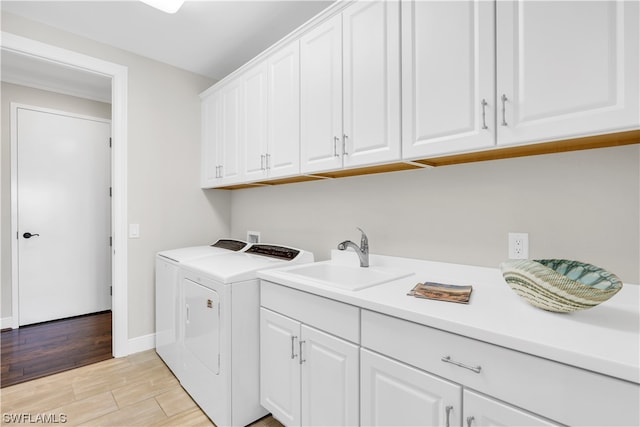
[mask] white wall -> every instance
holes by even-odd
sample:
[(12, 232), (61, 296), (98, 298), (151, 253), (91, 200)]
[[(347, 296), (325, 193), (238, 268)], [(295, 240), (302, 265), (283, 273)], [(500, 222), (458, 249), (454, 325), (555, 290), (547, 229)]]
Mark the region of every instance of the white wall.
[[(129, 339), (154, 333), (154, 253), (163, 249), (206, 243), (230, 233), (230, 198), (228, 192), (203, 192), (199, 187), (200, 125), (200, 108), (199, 93), (211, 85), (213, 80), (118, 49), (114, 48), (3, 12), (1, 30), (129, 67), (128, 69), (128, 222), (140, 224), (140, 238), (129, 240), (128, 266)], [(4, 291), (12, 286), (5, 282), (6, 271), (3, 265), (2, 301), (11, 296)], [(8, 236), (2, 232), (3, 246)], [(3, 308), (2, 317), (10, 316)], [(3, 248), (2, 256), (3, 262), (7, 255)]]
[(449, 166), (425, 170), (390, 173), (233, 191), (232, 196), (232, 235), (237, 238), (246, 236), (246, 230), (261, 231), (263, 240), (288, 244), (313, 251), (319, 260), (327, 259), (331, 250), (344, 238), (359, 242), (358, 225), (368, 232), (371, 253), (496, 267), (507, 258), (507, 232), (529, 232), (531, 258), (564, 258), (582, 260), (610, 270), (627, 282), (639, 284), (640, 234), (640, 145), (630, 146)]

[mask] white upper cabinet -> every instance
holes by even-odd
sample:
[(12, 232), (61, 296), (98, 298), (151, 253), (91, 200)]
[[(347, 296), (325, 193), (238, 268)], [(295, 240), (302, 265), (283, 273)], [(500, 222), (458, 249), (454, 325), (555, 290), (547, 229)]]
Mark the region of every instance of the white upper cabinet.
[(218, 112), (219, 100), (217, 93), (213, 93), (202, 99), (201, 104), (201, 188), (210, 188), (217, 185), (219, 166), (219, 158), (218, 149), (219, 141), (216, 124)]
[(244, 181), (249, 182), (269, 178), (295, 175), (300, 172), (299, 165), (299, 49), (297, 41), (274, 53), (266, 60), (254, 66), (240, 77), (243, 83), (243, 102), (242, 143), (245, 154), (243, 160)]
[(238, 183), (243, 179), (241, 168), (242, 151), (241, 142), (241, 118), (242, 86), (240, 80), (233, 80), (202, 99), (202, 152), (201, 185), (204, 189)]
[(639, 55), (639, 3), (634, 1), (498, 1), (497, 6), (497, 60), (498, 144), (512, 144), (543, 141), (640, 127), (640, 111), (638, 107), (640, 72), (638, 65)]
[(245, 153), (242, 159), (244, 176), (246, 181), (262, 178), (266, 173), (267, 136), (267, 122), (268, 118), (267, 107), (268, 66), (264, 61), (241, 75), (243, 97), (242, 102), (242, 115), (241, 134), (242, 145)]
[(408, 159), (479, 150), (504, 145), (542, 142), (640, 128), (638, 51), (639, 47), (639, 3), (624, 1), (470, 1), (407, 1), (402, 4), (403, 31), (402, 35), (403, 87), (403, 157)]
[(395, 1), (364, 1), (352, 5), (343, 12), (343, 80), (344, 84), (343, 105), (344, 166), (349, 167), (396, 160), (400, 159), (400, 61), (399, 30), (400, 17), (399, 4)]
[(265, 161), (270, 178), (300, 174), (300, 74), (299, 42), (295, 41), (274, 54), (268, 60), (268, 148)]
[(418, 1), (402, 1), (403, 127), (403, 157), (409, 159), (444, 153), (465, 151), (494, 146), (495, 142), (495, 34), (494, 26), (495, 3), (483, 0), (465, 1)]
[(337, 15), (303, 36), (300, 41), (301, 135), (301, 171), (306, 172), (342, 168), (342, 15)]
[(301, 172), (308, 173), (394, 161), (400, 159), (400, 90), (399, 3), (395, 1), (355, 2), (345, 9), (342, 14), (335, 16), (304, 35), (301, 40)]

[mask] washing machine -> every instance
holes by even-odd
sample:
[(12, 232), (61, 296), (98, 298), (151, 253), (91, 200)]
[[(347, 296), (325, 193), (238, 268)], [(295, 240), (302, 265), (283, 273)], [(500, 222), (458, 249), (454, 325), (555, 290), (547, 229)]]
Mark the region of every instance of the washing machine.
[(183, 317), (183, 362), (179, 379), (183, 387), (217, 426), (244, 426), (266, 415), (267, 411), (259, 404), (259, 281), (256, 271), (298, 263), (313, 262), (314, 258), (312, 253), (298, 249), (274, 245), (254, 244), (242, 252), (198, 259), (181, 263), (180, 274), (184, 300)]
[(156, 351), (166, 364), (177, 376), (181, 365), (181, 347), (179, 334), (181, 330), (180, 315), (182, 306), (180, 293), (179, 266), (183, 262), (200, 258), (238, 252), (247, 248), (249, 244), (243, 241), (230, 239), (220, 239), (212, 245), (197, 246), (163, 251), (156, 254), (155, 273), (155, 290)]

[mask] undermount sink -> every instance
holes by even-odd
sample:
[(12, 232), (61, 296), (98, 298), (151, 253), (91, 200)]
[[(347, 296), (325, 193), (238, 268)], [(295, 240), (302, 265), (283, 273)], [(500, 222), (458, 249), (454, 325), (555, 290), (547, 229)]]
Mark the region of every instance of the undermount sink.
[(314, 264), (308, 264), (288, 270), (288, 273), (301, 276), (323, 284), (329, 286), (352, 291), (356, 291), (412, 275), (412, 272), (401, 271), (380, 267), (369, 267), (365, 268), (361, 267), (330, 263), (316, 263)]

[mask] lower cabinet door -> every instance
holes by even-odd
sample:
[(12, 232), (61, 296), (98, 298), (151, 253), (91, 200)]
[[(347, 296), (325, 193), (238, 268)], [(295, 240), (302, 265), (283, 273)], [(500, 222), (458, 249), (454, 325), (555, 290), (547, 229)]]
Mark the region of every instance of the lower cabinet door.
[(512, 426), (558, 426), (558, 425), (514, 407), (474, 392), (465, 389), (463, 394), (464, 404), (464, 412), (463, 419), (465, 427)]
[(274, 417), (286, 426), (300, 426), (300, 386), (299, 341), (300, 323), (296, 321), (263, 308), (260, 308), (260, 402), (263, 407), (272, 413)]
[(462, 416), (462, 388), (458, 385), (439, 378), (420, 370), (361, 348), (361, 425), (366, 426), (461, 426)]
[(302, 372), (302, 426), (359, 426), (358, 404), (359, 400), (358, 379), (359, 371), (358, 346), (336, 337), (302, 324), (301, 330), (300, 353)]

